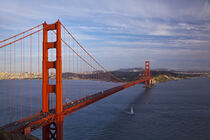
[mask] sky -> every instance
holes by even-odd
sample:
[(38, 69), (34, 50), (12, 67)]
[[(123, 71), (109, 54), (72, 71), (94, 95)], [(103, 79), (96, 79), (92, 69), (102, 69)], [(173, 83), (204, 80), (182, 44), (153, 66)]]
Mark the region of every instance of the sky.
[(210, 1), (206, 0), (120, 0), (36, 0), (0, 0), (0, 40), (1, 40), (44, 22), (52, 23), (59, 19), (71, 32), (84, 47), (107, 69), (112, 70), (123, 68), (144, 67), (144, 60), (151, 60), (151, 69), (165, 68), (177, 70), (210, 70)]

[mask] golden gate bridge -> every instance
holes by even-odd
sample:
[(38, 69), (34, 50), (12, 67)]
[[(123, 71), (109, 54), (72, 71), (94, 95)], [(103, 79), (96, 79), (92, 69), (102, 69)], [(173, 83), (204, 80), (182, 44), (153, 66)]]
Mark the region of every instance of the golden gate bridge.
[[(1, 41), (0, 42), (0, 64), (1, 83), (5, 88), (0, 90), (3, 91), (3, 109), (1, 117), (5, 118), (1, 128), (8, 132), (15, 133), (20, 132), (26, 135), (37, 129), (42, 128), (42, 138), (45, 140), (54, 139), (63, 140), (63, 118), (68, 115), (81, 109), (112, 94), (140, 83), (145, 83), (145, 87), (147, 88), (151, 86), (150, 66), (150, 61), (145, 61), (145, 68), (144, 72), (139, 74), (133, 81), (127, 82), (107, 70), (83, 47), (63, 24), (59, 20), (52, 24), (43, 23), (18, 34)], [(102, 82), (100, 81), (111, 81), (117, 83), (117, 85), (104, 89), (100, 89)], [(89, 81), (85, 88), (82, 88), (84, 79)], [(34, 100), (34, 94), (39, 101)], [(70, 81), (75, 80), (74, 84)], [(63, 86), (65, 83), (65, 89)]]

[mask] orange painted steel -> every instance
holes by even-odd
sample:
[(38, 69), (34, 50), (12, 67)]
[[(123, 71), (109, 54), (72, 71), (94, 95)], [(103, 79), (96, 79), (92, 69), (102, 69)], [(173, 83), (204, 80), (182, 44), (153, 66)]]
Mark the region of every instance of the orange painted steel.
[[(100, 92), (94, 94), (77, 100), (70, 103), (67, 103), (63, 105), (63, 112), (59, 115), (56, 114), (56, 108), (52, 109), (51, 109), (47, 112), (43, 112), (18, 121), (18, 122), (14, 122), (4, 126), (2, 127), (6, 130), (12, 132), (22, 132), (29, 127), (31, 128), (31, 131), (33, 131), (41, 127), (45, 128), (43, 131), (44, 136), (45, 134), (45, 139), (50, 138), (46, 136), (51, 136), (51, 127), (50, 129), (51, 124), (56, 122), (56, 134), (59, 134), (61, 139), (63, 138), (63, 117), (68, 115), (79, 110), (104, 98), (122, 90), (128, 88), (137, 84), (146, 82), (146, 81), (150, 79), (145, 78), (147, 77), (142, 77), (144, 78), (132, 82), (128, 82), (120, 86), (119, 86)], [(19, 124), (18, 127), (14, 127), (17, 123)], [(149, 74), (150, 77), (150, 74), (148, 73), (146, 74)], [(150, 72), (149, 70), (147, 71)]]
[(0, 42), (1, 43), (16, 37), (27, 32), (39, 27), (40, 26), (43, 24), (40, 24), (36, 26), (25, 31), (15, 35), (9, 38), (5, 39), (1, 41)]
[[(31, 131), (33, 131), (41, 127), (45, 128), (45, 130), (43, 130), (45, 137), (45, 139), (48, 139), (48, 137), (50, 133), (50, 124), (53, 124), (51, 123), (56, 122), (56, 132), (60, 134), (61, 137), (63, 130), (62, 132), (63, 127), (62, 125), (63, 121), (63, 117), (73, 113), (83, 108), (100, 100), (104, 98), (122, 90), (128, 88), (137, 84), (145, 82), (145, 79), (141, 79), (136, 81), (126, 83), (120, 86), (119, 86), (106, 90), (94, 94), (77, 100), (72, 103), (67, 103), (63, 105), (64, 110), (63, 111), (60, 115), (57, 115), (56, 112), (56, 108), (48, 110), (50, 111), (45, 113), (44, 112), (37, 114), (34, 115), (18, 121), (19, 122), (14, 122), (6, 125), (2, 127), (7, 131), (14, 132), (22, 132), (29, 127), (31, 128)], [(15, 126), (14, 124), (19, 124)]]
[[(18, 121), (19, 127), (14, 127), (17, 122), (14, 122), (10, 124), (3, 126), (4, 129), (11, 132), (22, 132), (29, 127), (31, 128), (31, 131), (33, 131), (41, 127), (45, 128), (45, 130), (43, 130), (45, 136), (45, 140), (46, 139), (50, 138), (46, 136), (51, 136), (51, 125), (56, 122), (56, 136), (59, 135), (61, 140), (63, 137), (63, 117), (68, 115), (81, 109), (102, 99), (113, 94), (122, 90), (130, 87), (140, 83), (143, 83), (150, 79), (146, 79), (146, 77), (142, 77), (144, 78), (132, 82), (128, 82), (120, 86), (119, 86), (100, 92), (94, 94), (77, 100), (63, 105), (63, 112), (59, 115), (56, 114), (56, 108), (48, 110), (50, 111), (45, 113), (40, 113), (29, 117), (22, 120)], [(50, 137), (53, 138), (53, 137), (54, 136)]]
[(75, 42), (76, 40), (76, 42), (79, 46), (81, 48), (85, 51), (88, 55), (89, 56), (94, 60), (92, 61), (96, 61), (94, 62), (99, 65), (104, 71), (105, 72), (106, 72), (111, 76), (117, 80), (119, 82), (125, 82), (123, 81), (119, 78), (114, 75), (103, 67), (92, 55), (91, 56), (89, 52), (88, 54), (88, 52), (76, 39), (67, 29), (63, 24), (61, 24), (62, 26), (72, 38)]
[[(86, 60), (74, 50), (71, 46), (67, 44), (68, 43), (63, 40), (61, 41), (69, 48), (81, 59), (89, 66), (95, 70), (97, 71), (97, 69), (89, 63), (86, 61), (88, 60)], [(73, 60), (73, 62), (74, 62), (74, 61)]]
[(148, 88), (149, 87), (150, 89), (151, 85), (151, 81), (150, 68), (150, 61), (145, 61), (145, 87)]
[[(62, 73), (61, 44), (61, 24), (59, 20), (56, 23), (52, 24), (48, 24), (44, 21), (43, 28), (43, 68), (42, 97), (42, 112), (44, 113), (49, 112), (49, 94), (54, 93), (56, 97), (56, 121), (54, 122), (56, 127), (55, 131), (55, 138), (59, 140), (63, 140), (63, 118), (62, 114), (63, 110), (63, 101), (62, 82)], [(42, 131), (44, 140), (54, 139), (54, 136), (51, 130), (52, 130), (50, 126), (54, 124), (49, 124), (45, 126), (44, 125)], [(56, 69), (56, 85), (50, 85), (49, 82), (49, 69), (52, 68)], [(53, 48), (57, 49), (56, 50), (56, 60), (54, 61), (48, 61), (48, 50)], [(56, 30), (56, 42), (48, 42), (48, 31), (50, 31), (51, 30)]]
[(44, 29), (40, 29), (38, 30), (33, 32), (25, 36), (15, 40), (11, 42), (1, 46), (0, 47), (1, 48), (5, 47), (14, 43), (21, 40), (30, 36), (43, 30)]
[[(145, 83), (145, 88), (151, 88), (150, 61), (145, 61), (145, 68), (144, 77), (140, 77), (143, 78), (134, 81), (125, 83), (122, 85), (99, 92), (76, 100), (63, 105), (62, 77), (62, 53), (61, 46), (62, 42), (73, 51), (73, 74), (74, 72), (74, 54), (78, 55), (77, 56), (77, 73), (79, 73), (78, 68), (78, 57), (89, 66), (91, 70), (98, 70), (85, 59), (76, 51), (71, 47), (68, 43), (61, 39), (61, 26), (63, 26), (64, 28), (77, 43), (96, 63), (105, 71), (108, 71), (94, 59), (79, 43), (62, 24), (61, 24), (59, 20), (55, 23), (51, 24), (43, 23), (43, 28), (33, 32), (16, 40), (10, 42), (0, 47), (1, 48), (14, 43), (25, 38), (34, 34), (42, 30), (43, 30), (43, 54), (42, 71), (43, 75), (42, 86), (42, 112), (28, 117), (20, 120), (3, 126), (6, 131), (13, 132), (22, 132), (26, 134), (37, 129), (42, 127), (43, 139), (46, 140), (54, 139), (63, 140), (63, 118), (68, 115), (100, 100), (115, 93), (140, 83)], [(56, 71), (56, 85), (49, 85), (49, 69), (54, 68)], [(48, 61), (48, 49), (56, 49), (56, 61)], [(49, 97), (50, 94), (55, 94), (56, 100), (56, 104), (55, 108), (50, 108)], [(53, 31), (56, 36), (56, 42), (48, 42), (48, 31)], [(107, 72), (111, 77), (117, 79), (117, 81), (122, 81), (111, 73)], [(91, 94), (92, 92), (92, 81), (94, 78), (92, 71), (91, 73)], [(21, 73), (22, 71), (22, 46), (21, 44)], [(21, 115), (22, 113), (22, 103), (21, 105)], [(21, 82), (21, 89), (22, 87), (22, 80)], [(31, 65), (31, 71), (32, 69), (32, 63)], [(81, 66), (79, 66), (79, 67), (81, 71)], [(98, 74), (98, 79), (100, 76)], [(12, 37), (8, 39), (7, 40), (11, 39)], [(97, 80), (97, 74), (96, 77)], [(22, 94), (22, 88), (21, 91)], [(22, 102), (22, 96), (21, 99)]]

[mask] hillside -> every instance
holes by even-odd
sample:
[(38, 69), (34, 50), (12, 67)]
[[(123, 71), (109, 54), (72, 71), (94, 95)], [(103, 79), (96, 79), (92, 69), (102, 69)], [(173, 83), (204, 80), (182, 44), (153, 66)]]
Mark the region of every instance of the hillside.
[[(108, 72), (104, 72), (100, 71), (101, 72), (96, 72), (81, 74), (71, 73), (67, 72), (62, 74), (63, 79), (68, 79), (79, 80), (77, 79), (84, 80), (94, 80), (111, 81), (115, 82), (119, 80), (114, 79), (112, 75), (114, 75), (123, 81), (127, 82), (131, 81), (136, 80), (140, 77), (144, 75), (144, 71), (141, 70), (143, 69), (139, 69), (135, 68), (134, 70), (130, 69), (126, 69), (115, 71)], [(195, 72), (185, 72), (165, 71), (153, 71), (155, 70), (151, 71), (152, 83), (154, 84), (170, 80), (186, 79), (188, 78), (206, 76), (210, 76), (210, 73), (206, 72), (205, 73), (199, 72), (201, 73)], [(14, 80), (18, 80), (25, 79), (23, 80), (32, 79), (41, 79), (42, 77), (43, 76), (39, 73), (0, 73), (0, 80), (9, 80), (7, 79)], [(55, 79), (55, 74), (51, 74), (48, 76), (52, 79)]]

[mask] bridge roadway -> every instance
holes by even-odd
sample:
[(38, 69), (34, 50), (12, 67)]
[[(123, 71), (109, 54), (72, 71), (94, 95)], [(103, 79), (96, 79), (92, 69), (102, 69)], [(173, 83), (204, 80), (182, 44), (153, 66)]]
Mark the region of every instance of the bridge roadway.
[[(29, 128), (31, 132), (32, 131), (33, 131), (52, 122), (54, 122), (56, 118), (55, 109), (56, 108), (52, 109), (48, 112), (44, 113), (42, 112), (28, 117), (18, 121), (13, 122), (2, 127), (3, 129), (9, 132), (20, 132), (24, 133), (24, 130)], [(141, 79), (136, 81), (124, 83), (123, 85), (111, 88), (107, 90), (102, 91), (86, 97), (79, 99), (75, 101), (70, 102), (63, 105), (63, 113), (60, 115), (66, 116), (86, 106), (106, 97), (115, 93), (122, 90), (135, 85), (141, 83), (145, 82), (145, 79)]]

